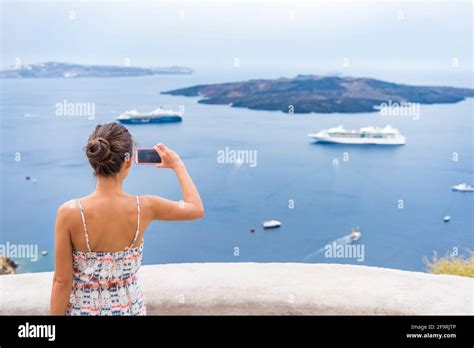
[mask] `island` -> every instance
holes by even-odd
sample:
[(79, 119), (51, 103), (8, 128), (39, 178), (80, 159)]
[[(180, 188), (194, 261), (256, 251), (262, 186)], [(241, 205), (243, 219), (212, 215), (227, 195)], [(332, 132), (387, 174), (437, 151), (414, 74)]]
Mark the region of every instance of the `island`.
[(154, 67), (146, 68), (122, 66), (85, 65), (59, 62), (47, 62), (43, 63), (30, 65), (23, 65), (18, 68), (14, 68), (0, 71), (0, 78), (80, 78), (89, 77), (100, 78), (121, 77), (144, 76), (163, 74), (192, 74), (193, 70), (189, 68), (176, 66), (168, 67)]
[(382, 104), (398, 104), (415, 103), (424, 104), (447, 103), (455, 103), (474, 96), (474, 90), (467, 88), (421, 86), (413, 86), (387, 82), (370, 78), (361, 78), (334, 76), (306, 75), (299, 75), (293, 78), (265, 79), (258, 79), (240, 82), (200, 85), (163, 92), (165, 95), (202, 97), (198, 103), (211, 104), (220, 104), (257, 110), (281, 111), (287, 113), (349, 113), (372, 112), (377, 111)]

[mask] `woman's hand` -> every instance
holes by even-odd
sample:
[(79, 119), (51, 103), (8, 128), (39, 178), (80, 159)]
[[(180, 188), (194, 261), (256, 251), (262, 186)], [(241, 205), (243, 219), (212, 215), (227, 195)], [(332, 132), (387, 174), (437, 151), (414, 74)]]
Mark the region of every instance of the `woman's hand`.
[(161, 157), (161, 163), (155, 165), (159, 168), (172, 168), (177, 177), (183, 193), (183, 198), (180, 202), (167, 200), (157, 196), (142, 196), (144, 200), (143, 206), (150, 211), (152, 220), (177, 221), (194, 220), (204, 217), (204, 208), (199, 193), (180, 158), (175, 152), (169, 149), (164, 144), (157, 144), (154, 148)]
[(159, 168), (167, 168), (176, 169), (179, 167), (184, 165), (181, 159), (178, 154), (174, 151), (170, 149), (167, 148), (164, 144), (160, 143), (161, 144), (157, 144), (154, 148), (158, 153), (161, 159), (161, 163), (158, 163), (156, 166)]

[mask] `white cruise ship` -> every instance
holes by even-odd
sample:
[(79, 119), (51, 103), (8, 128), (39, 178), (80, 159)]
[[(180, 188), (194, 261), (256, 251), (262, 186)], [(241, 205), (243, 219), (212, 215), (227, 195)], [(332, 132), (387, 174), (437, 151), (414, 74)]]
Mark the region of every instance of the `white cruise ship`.
[(127, 111), (120, 115), (117, 119), (120, 122), (124, 124), (133, 124), (156, 123), (182, 122), (181, 114), (179, 112), (169, 109), (158, 107), (158, 108), (150, 112), (141, 113), (135, 110)]
[(349, 144), (369, 144), (392, 145), (405, 145), (405, 138), (398, 130), (388, 125), (383, 128), (365, 127), (358, 130), (349, 130), (345, 129), (341, 126), (320, 131), (319, 133), (309, 134), (307, 136), (314, 139), (318, 142)]
[(467, 192), (474, 192), (474, 186), (464, 183), (460, 183), (462, 184), (459, 184), (452, 186), (452, 190), (454, 191)]

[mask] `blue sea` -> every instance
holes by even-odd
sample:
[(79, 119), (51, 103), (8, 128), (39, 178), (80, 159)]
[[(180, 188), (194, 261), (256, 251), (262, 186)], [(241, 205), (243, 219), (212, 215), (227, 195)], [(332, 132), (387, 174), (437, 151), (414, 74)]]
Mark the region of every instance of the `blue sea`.
[[(450, 186), (462, 182), (473, 183), (473, 99), (454, 104), (421, 105), (420, 118), (382, 116), (378, 113), (289, 115), (280, 112), (256, 111), (222, 105), (200, 105), (197, 98), (162, 95), (163, 91), (200, 84), (241, 80), (260, 77), (295, 76), (283, 71), (265, 73), (246, 71), (223, 73), (197, 71), (194, 75), (178, 75), (101, 79), (45, 79), (1, 80), (1, 208), (0, 213), (1, 243), (34, 244), (50, 253), (35, 261), (19, 259), (21, 273), (53, 270), (55, 216), (58, 206), (64, 201), (89, 194), (94, 188), (94, 178), (83, 149), (89, 134), (96, 124), (109, 122), (126, 110), (150, 111), (159, 106), (185, 109), (182, 124), (130, 125), (130, 131), (141, 147), (150, 147), (161, 141), (176, 150), (184, 160), (202, 196), (207, 211), (204, 219), (191, 222), (154, 222), (145, 233), (144, 264), (194, 262), (285, 262), (348, 263), (425, 272), (424, 257), (474, 249), (473, 208), (474, 194), (453, 192)], [(407, 138), (407, 145), (398, 147), (327, 145), (313, 143), (306, 134), (339, 125), (351, 128), (387, 125), (397, 127)], [(176, 200), (181, 199), (179, 184), (171, 171), (147, 166), (134, 166), (124, 188), (132, 194), (153, 194)], [(363, 235), (356, 243), (364, 247), (363, 261), (353, 258), (326, 258), (325, 246), (346, 236), (357, 226)], [(469, 77), (437, 76), (433, 71), (429, 78), (422, 74), (365, 76), (412, 84), (438, 84), (469, 87)], [(224, 148), (257, 151), (256, 167), (218, 163), (216, 153)], [(79, 116), (56, 116), (55, 104), (65, 101), (95, 103), (96, 114), (94, 118)], [(284, 223), (280, 229), (263, 230), (260, 223), (271, 218)], [(450, 223), (442, 222), (445, 215), (451, 215)]]

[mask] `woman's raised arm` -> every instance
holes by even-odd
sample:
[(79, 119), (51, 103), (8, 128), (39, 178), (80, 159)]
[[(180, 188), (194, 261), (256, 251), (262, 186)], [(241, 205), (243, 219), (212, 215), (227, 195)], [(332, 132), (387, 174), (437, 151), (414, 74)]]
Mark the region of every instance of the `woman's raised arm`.
[(169, 200), (155, 196), (143, 196), (151, 212), (151, 220), (158, 220), (174, 221), (179, 220), (193, 220), (198, 219), (204, 216), (204, 207), (200, 197), (199, 193), (180, 158), (173, 150), (169, 149), (163, 144), (159, 144), (154, 147), (159, 154), (162, 162), (156, 165), (160, 168), (168, 168), (173, 169), (177, 176), (183, 193), (183, 200), (178, 202)]

